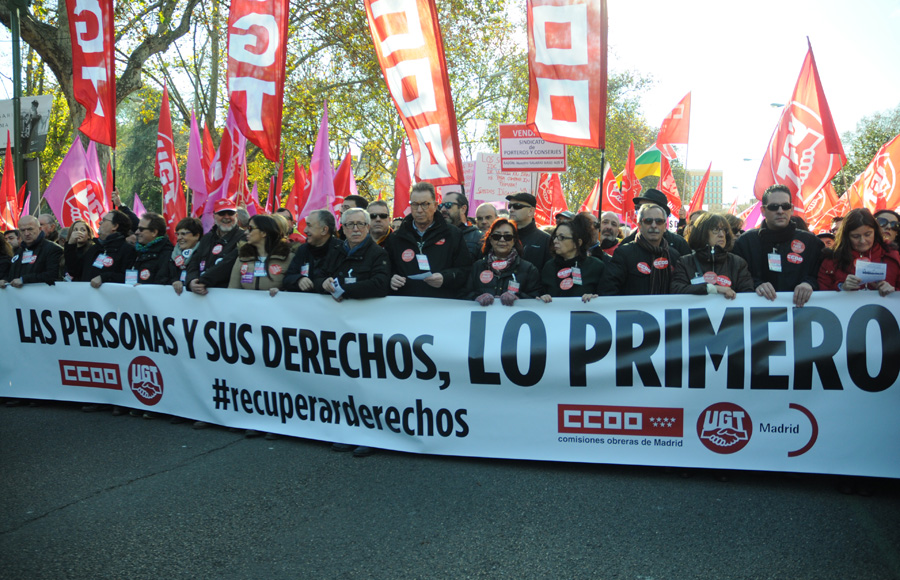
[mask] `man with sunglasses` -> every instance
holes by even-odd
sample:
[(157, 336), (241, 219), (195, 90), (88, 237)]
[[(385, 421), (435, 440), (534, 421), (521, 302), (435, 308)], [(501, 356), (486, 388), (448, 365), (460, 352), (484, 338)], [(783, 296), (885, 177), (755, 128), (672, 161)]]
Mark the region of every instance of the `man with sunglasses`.
[(135, 255), (126, 273), (125, 284), (167, 284), (171, 283), (169, 265), (174, 248), (167, 235), (167, 223), (162, 215), (152, 212), (145, 212), (139, 221), (136, 233)]
[(390, 282), (392, 293), (396, 295), (447, 298), (455, 298), (460, 294), (467, 279), (472, 260), (459, 229), (450, 225), (437, 210), (435, 187), (426, 181), (414, 184), (410, 193), (410, 213), (384, 244), (391, 263), (392, 276)]
[(883, 239), (890, 244), (896, 245), (897, 234), (900, 229), (900, 214), (892, 210), (883, 209), (876, 212), (874, 216), (881, 230)]
[(368, 209), (371, 221), (370, 228), (370, 235), (375, 243), (383, 248), (388, 236), (393, 232), (390, 224), (391, 217), (388, 204), (381, 200), (377, 200), (368, 204)]
[(199, 242), (187, 268), (186, 287), (191, 291), (199, 295), (207, 295), (209, 287), (220, 288), (227, 288), (230, 278), (232, 269), (237, 257), (237, 242), (244, 240), (244, 232), (237, 226), (235, 201), (227, 199), (220, 199), (213, 205), (215, 226)]
[(537, 201), (535, 197), (528, 193), (523, 192), (507, 196), (510, 219), (516, 224), (520, 241), (523, 247), (523, 259), (531, 263), (540, 271), (551, 258), (551, 238), (549, 234), (537, 228), (534, 218)]
[[(671, 212), (668, 206), (666, 195), (662, 192), (654, 188), (650, 188), (639, 196), (636, 196), (633, 201), (636, 214), (642, 206), (649, 203), (655, 204), (663, 209), (667, 218)], [(685, 255), (690, 254), (691, 250), (685, 239), (681, 236), (664, 228), (663, 232), (663, 236), (669, 246), (673, 248), (681, 255)], [(637, 232), (636, 230), (622, 240), (622, 244), (629, 243), (635, 240)]]
[(608, 273), (607, 278), (600, 284), (600, 294), (615, 295), (649, 295), (668, 294), (675, 267), (680, 260), (680, 254), (666, 241), (665, 237), (668, 215), (662, 207), (655, 203), (648, 203), (640, 206), (637, 215), (638, 225), (634, 241), (620, 244), (616, 249), (607, 269)]
[(468, 211), (468, 200), (464, 194), (452, 192), (443, 196), (443, 200), (439, 207), (441, 214), (450, 225), (455, 226), (461, 231), (468, 250), (474, 260), (480, 258), (483, 233), (476, 227), (468, 223), (467, 217)]
[(777, 292), (793, 292), (793, 303), (800, 308), (810, 299), (813, 291), (818, 289), (817, 277), (821, 259), (820, 254), (825, 244), (813, 234), (798, 228), (791, 220), (793, 212), (793, 198), (789, 188), (785, 185), (775, 184), (766, 189), (761, 200), (764, 221), (759, 228), (747, 231), (737, 239), (733, 252), (747, 261), (757, 294), (769, 300), (775, 300)]

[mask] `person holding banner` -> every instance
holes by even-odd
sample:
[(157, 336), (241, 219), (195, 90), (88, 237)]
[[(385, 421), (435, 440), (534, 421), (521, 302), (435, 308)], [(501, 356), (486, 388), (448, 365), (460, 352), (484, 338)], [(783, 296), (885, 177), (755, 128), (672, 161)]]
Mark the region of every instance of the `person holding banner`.
[[(648, 204), (654, 204), (663, 209), (667, 218), (671, 213), (666, 195), (657, 189), (650, 188), (639, 196), (634, 197), (633, 203), (636, 214), (641, 207)], [(681, 255), (686, 255), (690, 253), (690, 249), (685, 239), (676, 233), (663, 228), (663, 237), (668, 245)], [(621, 243), (632, 243), (635, 239), (638, 232), (632, 232), (623, 238)]]
[(306, 242), (300, 246), (291, 262), (284, 280), (284, 287), (287, 291), (314, 292), (313, 275), (331, 252), (336, 251), (343, 242), (336, 237), (335, 217), (329, 210), (315, 210), (307, 217), (305, 230)]
[(482, 247), (481, 252), (485, 257), (477, 261), (473, 266), (467, 286), (466, 297), (484, 306), (492, 305), (495, 297), (499, 297), (503, 305), (512, 306), (518, 298), (533, 298), (541, 294), (540, 275), (535, 266), (521, 258), (522, 248), (515, 224), (506, 218), (498, 218), (490, 225)]
[(11, 259), (13, 255), (13, 249), (4, 236), (0, 241), (0, 280), (4, 280), (7, 279), (9, 271), (11, 267)]
[(391, 273), (390, 266), (385, 250), (376, 244), (369, 234), (370, 217), (367, 211), (361, 208), (347, 208), (341, 216), (342, 228), (346, 238), (342, 244), (327, 256), (321, 267), (314, 275), (313, 283), (317, 291), (329, 294), (339, 302), (345, 298), (358, 299), (384, 297), (388, 292)]
[(387, 240), (385, 247), (391, 262), (393, 275), (389, 285), (396, 295), (445, 298), (456, 298), (463, 289), (468, 277), (468, 272), (472, 259), (464, 242), (461, 230), (448, 224), (437, 209), (435, 187), (427, 182), (420, 182), (414, 185), (410, 193), (410, 214)]
[(690, 222), (687, 241), (692, 250), (691, 254), (681, 257), (675, 268), (671, 286), (671, 294), (723, 295), (727, 299), (734, 299), (737, 292), (753, 292), (753, 281), (745, 260), (729, 252), (733, 248), (734, 238), (730, 225), (724, 216), (719, 214), (705, 213)]
[(585, 303), (601, 294), (612, 294), (611, 289), (604, 285), (607, 268), (602, 261), (588, 254), (591, 241), (590, 229), (591, 225), (588, 219), (582, 215), (577, 215), (572, 221), (561, 224), (556, 227), (551, 238), (553, 243), (554, 257), (544, 265), (541, 277), (543, 292), (538, 298), (545, 303), (551, 302), (553, 297), (569, 297), (580, 296)]
[(266, 215), (257, 215), (250, 218), (247, 242), (239, 248), (237, 258), (231, 271), (228, 289), (262, 290), (267, 291), (273, 296), (282, 290), (286, 271), (294, 256), (287, 241), (283, 238), (283, 231), (274, 218)]
[(803, 306), (818, 287), (817, 277), (824, 245), (813, 233), (799, 229), (791, 220), (794, 207), (792, 194), (786, 185), (776, 184), (766, 189), (761, 200), (764, 221), (759, 228), (748, 231), (739, 237), (733, 252), (747, 261), (757, 295), (775, 301), (777, 292), (793, 292), (793, 303), (799, 307)]
[[(65, 264), (82, 262), (86, 253), (94, 244), (94, 234), (89, 224), (83, 220), (77, 220), (70, 226), (64, 249)], [(65, 273), (64, 278), (68, 281), (73, 281), (75, 278), (66, 266), (64, 266)]]
[(26, 215), (20, 219), (18, 225), (23, 241), (11, 259), (11, 265), (6, 277), (0, 280), (0, 289), (4, 289), (8, 285), (18, 288), (30, 283), (45, 283), (52, 286), (59, 278), (60, 262), (62, 258), (62, 248), (46, 239), (37, 219), (32, 216)]
[(98, 230), (98, 240), (80, 258), (72, 253), (68, 254), (74, 261), (66, 263), (66, 267), (75, 280), (90, 282), (93, 288), (98, 288), (104, 283), (126, 283), (126, 270), (134, 263), (135, 249), (126, 241), (131, 229), (131, 221), (124, 213), (114, 210), (107, 213), (100, 222)]
[(176, 243), (168, 263), (168, 278), (171, 282), (177, 294), (182, 294), (187, 273), (187, 267), (203, 234), (202, 223), (200, 219), (192, 217), (185, 217), (176, 226)]
[(230, 274), (236, 259), (238, 242), (244, 241), (244, 232), (236, 225), (236, 205), (232, 199), (218, 199), (213, 206), (215, 226), (200, 241), (195, 251), (195, 255), (188, 266), (185, 284), (190, 291), (199, 295), (206, 295), (209, 288), (224, 288), (228, 286)]
[(645, 203), (640, 206), (637, 214), (638, 228), (633, 242), (622, 243), (616, 249), (609, 267), (609, 282), (612, 289), (602, 293), (606, 294), (635, 295), (654, 295), (670, 293), (670, 286), (675, 266), (680, 259), (680, 255), (665, 239), (667, 216), (666, 209), (655, 203)]
[(169, 265), (174, 248), (167, 235), (167, 228), (165, 219), (162, 215), (147, 211), (140, 219), (136, 232), (135, 257), (126, 274), (126, 284), (168, 284), (170, 280)]
[(881, 296), (886, 296), (894, 291), (900, 284), (900, 253), (883, 239), (878, 222), (867, 208), (856, 208), (847, 213), (835, 237), (834, 247), (823, 250), (823, 261), (818, 273), (819, 290), (854, 291), (863, 289), (870, 290), (877, 290)]

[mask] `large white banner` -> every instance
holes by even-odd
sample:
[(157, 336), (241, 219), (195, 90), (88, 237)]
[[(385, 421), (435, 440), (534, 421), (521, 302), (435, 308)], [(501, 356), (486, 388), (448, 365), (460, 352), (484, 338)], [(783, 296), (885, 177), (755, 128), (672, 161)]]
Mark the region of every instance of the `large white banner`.
[(209, 296), (177, 295), (168, 287), (105, 285), (96, 290), (82, 283), (0, 290), (0, 323), (3, 327), (0, 396), (106, 403), (262, 431), (420, 453), (545, 460), (828, 473), (900, 477), (900, 385), (900, 294), (881, 299), (875, 292), (815, 293), (807, 307), (792, 308), (788, 294), (771, 303), (755, 295), (741, 295), (735, 300), (695, 296), (599, 298), (585, 305), (575, 298), (545, 304), (532, 300), (483, 308), (466, 301), (391, 298), (336, 303), (329, 297), (211, 289)]

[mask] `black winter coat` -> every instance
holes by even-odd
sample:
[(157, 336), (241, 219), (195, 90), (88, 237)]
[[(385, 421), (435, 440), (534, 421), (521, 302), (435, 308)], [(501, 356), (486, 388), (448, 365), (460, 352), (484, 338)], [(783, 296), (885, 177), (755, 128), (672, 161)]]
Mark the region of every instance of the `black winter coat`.
[(466, 288), (465, 298), (471, 300), (486, 293), (496, 296), (500, 296), (509, 289), (509, 285), (514, 279), (520, 285), (516, 295), (520, 298), (535, 298), (541, 294), (540, 274), (533, 264), (517, 256), (507, 267), (499, 271), (491, 268), (491, 262), (488, 257), (484, 257), (473, 264)]
[[(555, 257), (544, 265), (541, 278), (543, 294), (548, 294), (552, 297), (580, 297), (586, 294), (602, 294), (602, 285), (607, 276), (607, 267), (602, 261), (592, 256), (579, 256), (566, 260), (559, 256)], [(581, 284), (578, 284), (572, 268), (580, 268)]]
[[(796, 286), (804, 282), (809, 283), (814, 290), (818, 290), (818, 273), (822, 258), (821, 254), (824, 244), (820, 239), (811, 233), (803, 230), (797, 230), (793, 224), (788, 225), (787, 240), (775, 244), (770, 248), (766, 248), (763, 239), (766, 228), (764, 223), (760, 228), (747, 231), (738, 238), (733, 251), (747, 262), (753, 281), (754, 289), (764, 282), (770, 282), (777, 292), (793, 292)], [(780, 254), (781, 272), (769, 271), (768, 254), (770, 249)]]
[(544, 266), (553, 256), (551, 245), (551, 238), (549, 234), (539, 229), (533, 220), (530, 224), (518, 229), (518, 236), (523, 248), (522, 258), (529, 262), (537, 268), (539, 272), (542, 271)]
[(357, 299), (383, 297), (388, 293), (391, 274), (389, 261), (385, 250), (376, 244), (368, 235), (352, 254), (348, 254), (350, 248), (344, 243), (328, 254), (313, 276), (314, 292), (325, 293), (321, 285), (328, 278), (336, 278), (344, 292), (343, 297)]
[(236, 225), (229, 233), (219, 236), (218, 226), (214, 226), (212, 230), (201, 238), (187, 267), (187, 273), (184, 286), (188, 288), (191, 281), (197, 279), (207, 287), (222, 288), (227, 288), (230, 280), (231, 271), (237, 256), (238, 243), (245, 240), (245, 232)]
[(138, 270), (138, 284), (149, 284), (168, 285), (174, 280), (170, 278), (169, 265), (174, 247), (168, 238), (164, 237), (155, 242), (144, 252), (135, 251), (135, 256), (130, 269)]
[[(300, 245), (296, 250), (284, 279), (284, 290), (298, 292), (300, 291), (298, 284), (301, 278), (306, 277), (313, 281), (317, 271), (325, 262), (330, 255), (343, 245), (343, 241), (333, 237), (325, 243), (319, 256), (319, 252), (314, 253), (308, 242)], [(312, 291), (316, 291), (315, 287)]]
[[(22, 242), (10, 262), (10, 267), (7, 280), (22, 278), (23, 284), (36, 283), (45, 283), (49, 285), (54, 285), (55, 281), (59, 280), (60, 264), (63, 254), (62, 248), (52, 242), (45, 239), (42, 232), (36, 241), (28, 248)], [(29, 249), (32, 253), (32, 259), (26, 264), (24, 255)]]
[(133, 262), (135, 254), (134, 247), (127, 243), (126, 238), (118, 233), (112, 233), (103, 241), (97, 240), (93, 246), (83, 255), (77, 264), (71, 264), (67, 261), (66, 267), (74, 279), (88, 282), (99, 275), (103, 283), (125, 283), (126, 271)]
[(648, 295), (652, 293), (652, 285), (653, 269), (668, 270), (669, 282), (664, 293), (669, 293), (669, 286), (674, 275), (675, 266), (680, 260), (680, 254), (670, 246), (668, 250), (668, 258), (657, 258), (635, 242), (621, 244), (617, 247), (610, 263), (608, 281), (610, 286), (605, 287), (601, 294), (624, 295)]

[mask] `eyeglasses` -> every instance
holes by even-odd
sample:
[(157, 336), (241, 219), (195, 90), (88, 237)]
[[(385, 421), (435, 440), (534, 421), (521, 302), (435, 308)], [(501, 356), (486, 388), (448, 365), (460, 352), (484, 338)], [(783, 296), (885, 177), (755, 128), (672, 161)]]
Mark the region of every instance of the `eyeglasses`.
[(189, 231), (177, 231), (175, 235), (179, 237), (191, 235), (191, 232)]
[(248, 232), (254, 231), (259, 229), (258, 227), (251, 225), (247, 227)]
[(344, 222), (343, 227), (350, 229), (362, 229), (369, 225), (364, 222), (348, 222), (350, 223), (345, 223)]
[(216, 215), (223, 216), (233, 216), (237, 213), (235, 211), (227, 210), (222, 210), (224, 211), (216, 212)]
[(411, 202), (410, 204), (410, 208), (414, 210), (417, 209), (424, 209), (428, 208), (431, 204), (431, 202), (423, 202), (419, 203), (415, 202)]
[(710, 230), (710, 233), (717, 235), (725, 235), (728, 230), (724, 228), (714, 228)]
[(877, 218), (878, 225), (882, 228), (896, 231), (900, 231), (900, 222), (886, 219), (887, 218)]
[(768, 211), (774, 212), (780, 209), (784, 211), (792, 210), (793, 204), (790, 202), (786, 202), (781, 204), (775, 203), (770, 203), (765, 206)]
[(740, 236), (743, 232), (743, 230), (737, 229), (732, 229), (732, 233), (735, 237)]
[(494, 233), (489, 237), (494, 241), (511, 241), (515, 239), (515, 235), (511, 233)]
[(642, 224), (646, 226), (654, 225), (660, 226), (666, 223), (667, 219), (665, 218), (643, 218), (641, 221)]
[(459, 205), (459, 203), (457, 202), (450, 201), (446, 201), (439, 204), (438, 203), (438, 208), (443, 209), (447, 209), (447, 210), (451, 209), (454, 205)]
[(387, 219), (389, 218), (389, 214), (385, 213), (381, 214), (382, 213), (370, 213), (371, 220), (372, 219)]
[(554, 235), (552, 239), (560, 241), (573, 240), (574, 238), (573, 236), (555, 235)]
[(508, 208), (514, 210), (520, 210), (526, 208), (532, 208), (532, 206), (526, 204), (516, 203), (512, 203), (508, 205)]
[(150, 229), (147, 227), (143, 227), (139, 226), (135, 229), (136, 233), (140, 233)]

